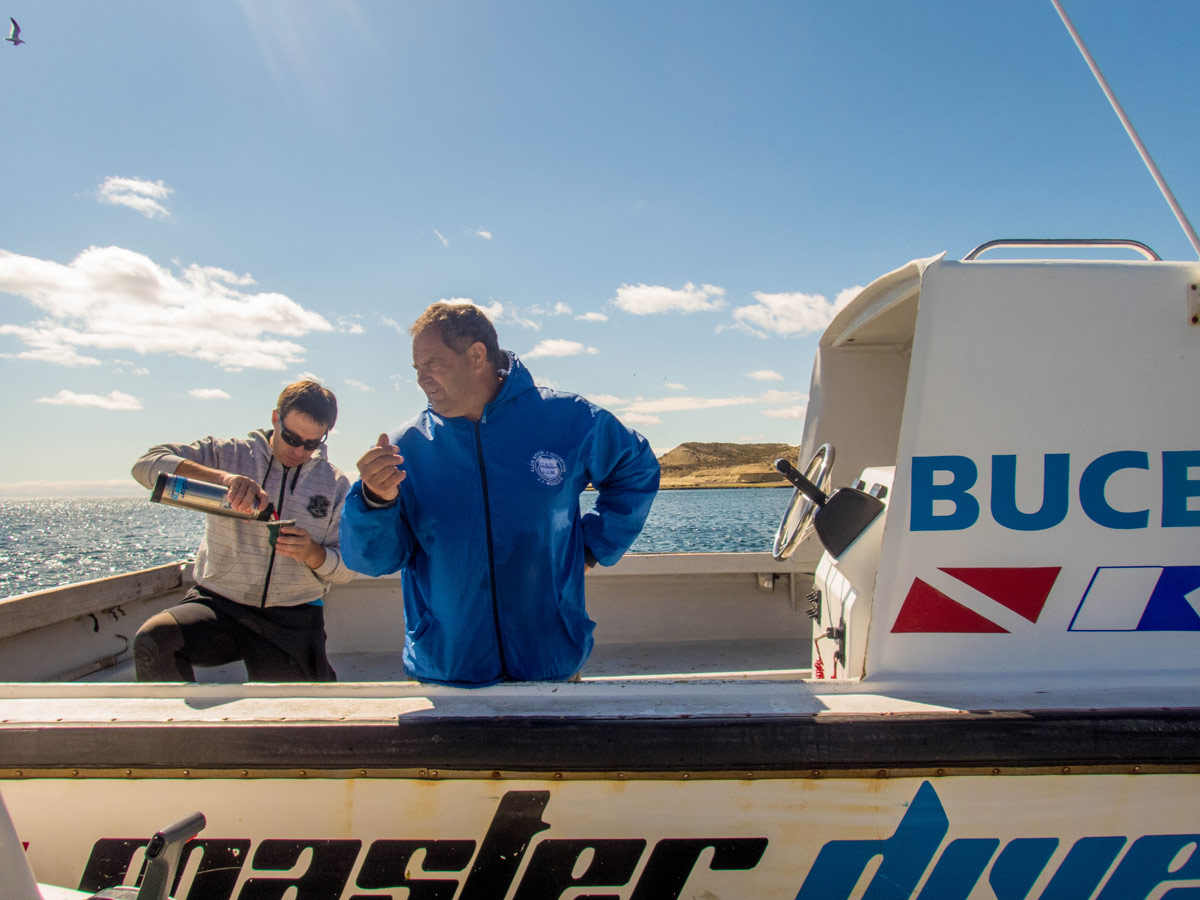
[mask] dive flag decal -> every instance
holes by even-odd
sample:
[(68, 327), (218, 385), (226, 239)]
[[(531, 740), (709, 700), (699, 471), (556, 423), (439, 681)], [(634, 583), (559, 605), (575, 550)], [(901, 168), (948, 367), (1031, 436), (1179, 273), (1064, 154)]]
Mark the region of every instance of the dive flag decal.
[(1131, 566), (1097, 568), (1082, 598), (1069, 627), (1069, 631), (1200, 631), (1200, 566)]
[[(1056, 567), (944, 567), (939, 570), (1035, 624), (1062, 568)], [(915, 578), (892, 628), (892, 633), (1010, 633), (1007, 629), (960, 603), (919, 578)]]
[(928, 584), (919, 578), (915, 578), (892, 628), (892, 633), (1007, 633), (1007, 630), (969, 609)]
[(961, 581), (1032, 622), (1036, 623), (1062, 567), (1037, 567), (1033, 568), (941, 568), (942, 571)]

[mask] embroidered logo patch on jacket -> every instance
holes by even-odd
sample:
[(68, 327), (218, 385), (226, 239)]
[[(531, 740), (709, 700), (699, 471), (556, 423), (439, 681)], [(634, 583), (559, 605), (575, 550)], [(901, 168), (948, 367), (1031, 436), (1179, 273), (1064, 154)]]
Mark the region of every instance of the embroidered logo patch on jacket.
[(330, 499), (323, 495), (316, 494), (309, 498), (307, 506), (308, 513), (315, 518), (323, 518), (327, 516), (331, 505)]
[(541, 450), (535, 453), (531, 460), (530, 468), (545, 485), (556, 486), (563, 482), (566, 472), (566, 464), (562, 457), (550, 451)]

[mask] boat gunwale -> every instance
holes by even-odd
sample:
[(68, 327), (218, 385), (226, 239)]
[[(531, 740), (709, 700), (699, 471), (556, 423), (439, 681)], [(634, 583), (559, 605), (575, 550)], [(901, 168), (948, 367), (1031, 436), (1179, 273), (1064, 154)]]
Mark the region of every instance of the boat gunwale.
[(1133, 762), (1105, 764), (1063, 763), (1037, 766), (1028, 765), (970, 766), (946, 765), (806, 769), (650, 770), (544, 770), (359, 767), (345, 768), (153, 768), (149, 767), (83, 768), (0, 768), (0, 782), (49, 779), (79, 781), (102, 779), (126, 781), (155, 780), (203, 781), (208, 780), (305, 780), (309, 781), (408, 780), (433, 782), (470, 781), (634, 782), (639, 781), (738, 781), (827, 780), (971, 777), (1200, 775), (1200, 763), (1174, 764)]
[(402, 716), (393, 721), (316, 723), (309, 721), (168, 723), (11, 723), (0, 726), (0, 770), (230, 770), (399, 769), (453, 771), (572, 772), (721, 772), (928, 769), (929, 747), (938, 746), (938, 768), (974, 767), (1149, 766), (1200, 766), (1200, 708), (996, 711), (723, 716)]

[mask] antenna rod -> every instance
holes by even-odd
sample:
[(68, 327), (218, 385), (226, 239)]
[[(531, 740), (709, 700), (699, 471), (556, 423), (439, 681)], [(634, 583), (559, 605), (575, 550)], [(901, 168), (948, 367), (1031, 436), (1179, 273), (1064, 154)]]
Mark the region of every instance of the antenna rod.
[(1051, 0), (1060, 17), (1106, 96), (1144, 162), (1187, 236), (1196, 253), (1200, 258), (1200, 239), (1167, 184), (1165, 180), (1120, 104), (1079, 34), (1068, 17), (1059, 0)]

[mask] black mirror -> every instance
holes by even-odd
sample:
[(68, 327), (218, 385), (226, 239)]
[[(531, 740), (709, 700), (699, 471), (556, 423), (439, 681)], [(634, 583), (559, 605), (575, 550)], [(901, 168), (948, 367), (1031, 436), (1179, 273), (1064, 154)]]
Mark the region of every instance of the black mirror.
[(774, 465), (793, 485), (818, 506), (814, 519), (815, 530), (825, 550), (835, 557), (840, 557), (885, 508), (879, 499), (863, 491), (845, 487), (837, 489), (832, 495), (827, 495), (810, 481), (785, 459), (777, 459)]

